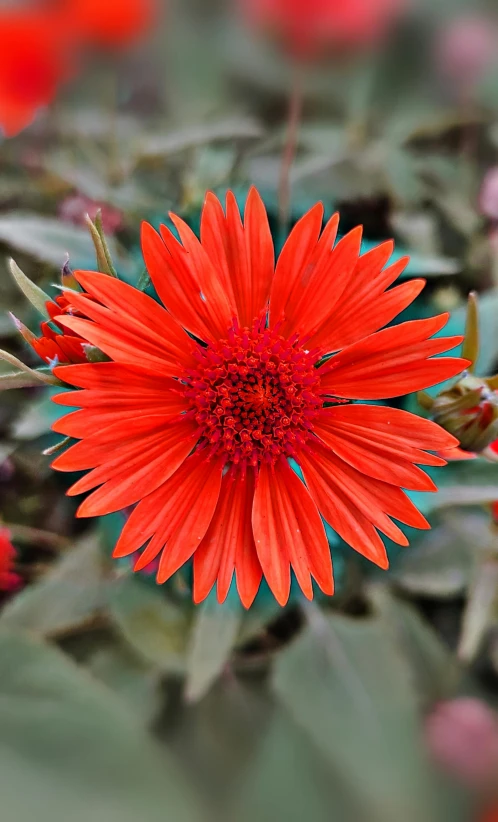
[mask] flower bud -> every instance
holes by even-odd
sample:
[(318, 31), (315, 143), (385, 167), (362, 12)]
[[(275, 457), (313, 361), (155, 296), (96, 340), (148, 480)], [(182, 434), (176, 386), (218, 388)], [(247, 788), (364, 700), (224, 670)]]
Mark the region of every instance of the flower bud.
[(465, 450), (478, 453), (482, 451), (498, 438), (498, 395), (488, 386), (487, 381), (465, 372), (463, 377), (450, 389), (440, 394), (434, 401), (432, 408), (432, 416), (435, 422), (459, 439), (461, 447)]
[(498, 440), (498, 377), (481, 378), (474, 375), (473, 371), (479, 355), (479, 321), (477, 295), (471, 292), (468, 299), (466, 326), (462, 355), (473, 364), (452, 387), (442, 391), (435, 399), (424, 392), (419, 392), (418, 397), (420, 405), (430, 412), (433, 420), (459, 440), (461, 448), (465, 451), (483, 455), (493, 460), (497, 459), (498, 454), (490, 453), (489, 447)]

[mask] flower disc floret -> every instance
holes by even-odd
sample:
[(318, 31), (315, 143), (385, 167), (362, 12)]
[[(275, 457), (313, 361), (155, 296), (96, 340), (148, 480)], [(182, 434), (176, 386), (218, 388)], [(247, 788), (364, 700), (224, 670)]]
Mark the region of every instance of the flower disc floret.
[(316, 352), (306, 350), (296, 334), (290, 340), (278, 335), (278, 330), (264, 329), (264, 321), (255, 321), (252, 328), (230, 328), (227, 338), (197, 350), (198, 367), (189, 374), (186, 380), (185, 398), (193, 405), (192, 413), (200, 427), (202, 441), (215, 453), (223, 453), (227, 461), (237, 464), (243, 462), (256, 467), (262, 460), (273, 464), (280, 455), (295, 456), (297, 447), (304, 445), (311, 433), (317, 410), (322, 404), (319, 394), (319, 373), (314, 366)]

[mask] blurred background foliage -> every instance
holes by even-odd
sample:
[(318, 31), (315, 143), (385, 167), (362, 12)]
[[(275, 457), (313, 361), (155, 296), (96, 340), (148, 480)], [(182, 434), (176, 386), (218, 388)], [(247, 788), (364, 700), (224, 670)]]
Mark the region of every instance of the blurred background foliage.
[[(493, 711), (498, 702), (498, 537), (490, 506), (498, 497), (498, 466), (479, 458), (432, 470), (439, 492), (411, 495), (433, 526), (430, 532), (412, 532), (410, 549), (390, 548), (391, 571), (378, 573), (328, 530), (337, 581), (337, 596), (307, 604), (295, 590), (287, 607), (281, 610), (264, 584), (251, 611), (244, 612), (234, 590), (222, 607), (212, 595), (202, 606), (192, 606), (189, 567), (160, 588), (148, 575), (132, 575), (130, 563), (109, 558), (124, 519), (117, 513), (96, 523), (74, 519), (76, 501), (63, 495), (72, 477), (54, 474), (43, 451), (58, 442), (49, 429), (61, 410), (49, 401), (53, 388), (4, 390), (0, 407), (0, 516), (16, 546), (23, 589), (4, 597), (0, 618), (0, 798), (4, 822), (115, 820), (269, 820), (336, 822), (473, 822), (496, 797), (498, 728)], [(35, 330), (40, 320), (13, 281), (5, 261), (12, 255), (34, 282), (55, 295), (62, 265), (95, 269), (95, 252), (83, 218), (100, 208), (119, 276), (136, 285), (145, 273), (139, 245), (140, 220), (160, 223), (172, 208), (196, 227), (206, 189), (222, 195), (229, 186), (243, 197), (250, 183), (257, 184), (269, 209), (276, 245), (280, 247), (277, 194), (293, 63), (273, 39), (247, 27), (234, 4), (216, 0), (171, 0), (162, 20), (143, 42), (117, 56), (96, 55), (24, 133), (0, 142), (0, 344), (34, 367), (36, 356), (17, 336), (9, 311)], [(398, 254), (412, 254), (405, 276), (425, 276), (429, 284), (404, 320), (452, 309), (451, 333), (463, 332), (468, 290), (479, 293), (481, 346), (477, 372), (487, 376), (498, 370), (498, 31), (491, 3), (418, 0), (400, 21), (393, 36), (374, 52), (323, 56), (300, 67), (305, 100), (291, 179), (292, 221), (320, 198), (329, 214), (341, 210), (343, 231), (362, 223), (366, 247), (394, 235)], [(413, 396), (396, 404), (422, 414)], [(480, 751), (484, 762), (476, 777), (471, 764)], [(0, 379), (12, 369), (1, 362)]]

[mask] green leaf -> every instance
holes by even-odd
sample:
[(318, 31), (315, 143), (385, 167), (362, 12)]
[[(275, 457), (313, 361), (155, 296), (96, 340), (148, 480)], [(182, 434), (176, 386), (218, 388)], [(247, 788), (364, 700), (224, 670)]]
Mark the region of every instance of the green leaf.
[(409, 603), (397, 600), (385, 587), (380, 587), (372, 592), (376, 611), (384, 623), (386, 634), (391, 636), (411, 671), (411, 684), (415, 692), (419, 706), (426, 712), (438, 701), (451, 698), (454, 694), (461, 677), (461, 672), (453, 654), (431, 627), (429, 623), (422, 619), (419, 612)]
[[(496, 624), (496, 611), (498, 603), (498, 559), (489, 557), (488, 560), (478, 565), (476, 569), (469, 592), (463, 616), (461, 632), (458, 649), (458, 658), (468, 664), (474, 660), (479, 650), (483, 640), (489, 629)], [(490, 532), (490, 550), (492, 546), (493, 536)]]
[(167, 133), (149, 134), (142, 139), (138, 147), (138, 159), (163, 157), (210, 143), (224, 141), (255, 139), (262, 136), (262, 129), (258, 122), (248, 117), (237, 117), (214, 123), (206, 123)]
[(97, 270), (115, 278), (117, 277), (117, 273), (112, 262), (112, 258), (104, 232), (103, 227), (101, 210), (93, 222), (87, 213), (85, 220), (89, 230), (96, 253)]
[[(95, 255), (92, 241), (89, 234), (85, 229), (65, 223), (53, 217), (44, 217), (35, 213), (15, 212), (10, 212), (0, 215), (0, 241), (11, 247), (30, 255), (41, 261), (61, 268), (68, 255), (72, 268), (93, 268)], [(113, 242), (109, 241), (112, 255), (116, 257), (118, 252)]]
[(40, 379), (36, 375), (23, 371), (0, 374), (0, 391), (7, 390), (30, 387), (40, 387)]
[(56, 822), (102, 820), (109, 822), (168, 822), (195, 822), (200, 819), (192, 792), (166, 753), (158, 750), (130, 712), (113, 693), (94, 680), (55, 648), (19, 634), (1, 630), (0, 635), (0, 791), (2, 798), (2, 818), (14, 822)]
[(161, 685), (161, 673), (146, 663), (133, 652), (130, 647), (120, 643), (114, 645), (99, 647), (86, 664), (91, 673), (127, 703), (135, 715), (148, 724), (154, 720), (163, 708), (164, 700)]
[[(62, 383), (53, 375), (40, 370), (36, 370), (29, 367), (16, 357), (8, 352), (0, 350), (0, 360), (7, 362), (28, 375), (35, 380), (37, 384), (44, 383), (50, 385), (62, 385)], [(13, 375), (6, 375), (10, 377)]]
[(224, 668), (236, 643), (243, 615), (243, 609), (238, 598), (229, 598), (223, 605), (217, 602), (215, 590), (197, 609), (196, 608), (187, 662), (187, 676), (185, 688), (186, 699), (191, 702), (201, 699), (207, 692)]
[(108, 606), (111, 619), (123, 637), (142, 658), (166, 672), (184, 672), (190, 625), (190, 615), (168, 599), (163, 588), (149, 584), (135, 575), (127, 575), (119, 579), (109, 592)]
[(242, 822), (253, 822), (257, 820), (282, 820), (286, 822), (301, 822), (308, 819), (314, 822), (360, 822), (361, 818), (357, 805), (355, 791), (347, 791), (341, 779), (328, 765), (309, 738), (284, 710), (276, 708), (268, 727), (262, 735), (260, 746), (250, 759), (248, 768), (239, 782), (236, 796), (230, 808), (229, 818)]
[(26, 276), (13, 259), (9, 260), (9, 267), (13, 277), (20, 289), (30, 302), (39, 312), (43, 317), (49, 319), (49, 315), (46, 307), (46, 303), (51, 301), (50, 297), (38, 286), (34, 283)]
[(416, 699), (411, 685), (409, 668), (381, 620), (355, 620), (340, 616), (324, 617), (315, 606), (309, 606), (310, 626), (292, 646), (281, 653), (276, 662), (273, 683), (274, 692), (334, 770), (340, 773), (347, 787), (357, 792), (358, 802), (363, 806), (365, 818), (387, 822), (427, 822), (436, 818), (436, 803), (429, 769), (420, 746)]
[(390, 574), (396, 585), (411, 595), (441, 598), (458, 596), (465, 592), (470, 582), (476, 560), (489, 549), (489, 515), (484, 511), (461, 511), (457, 509), (450, 509), (441, 512), (432, 523), (431, 532), (422, 532), (419, 537), (414, 539), (410, 548), (402, 552)]
[(0, 627), (24, 628), (42, 636), (58, 635), (77, 628), (93, 618), (104, 605), (107, 585), (99, 544), (94, 535), (81, 541), (77, 546), (61, 556), (40, 580), (27, 587), (15, 597), (11, 599), (0, 614)]

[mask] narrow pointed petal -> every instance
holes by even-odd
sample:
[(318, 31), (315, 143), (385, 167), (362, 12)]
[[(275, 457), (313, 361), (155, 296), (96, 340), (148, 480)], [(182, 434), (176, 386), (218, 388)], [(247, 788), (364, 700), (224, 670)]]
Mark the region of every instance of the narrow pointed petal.
[(433, 357), (455, 347), (462, 342), (462, 337), (428, 339), (444, 327), (449, 317), (447, 313), (434, 318), (406, 322), (375, 333), (349, 346), (326, 362), (319, 370), (322, 393), (352, 399), (385, 399), (417, 391), (456, 376), (468, 365), (468, 361), (457, 357)]
[(256, 549), (265, 577), (278, 602), (284, 605), (288, 600), (290, 585), (290, 568), (291, 566), (306, 597), (312, 598), (311, 574), (322, 589), (329, 594), (333, 593), (332, 566), (329, 547), (324, 528), (317, 510), (307, 490), (283, 457), (273, 466), (262, 463), (257, 481), (252, 520)]
[(262, 571), (255, 549), (251, 520), (255, 482), (253, 469), (243, 470), (233, 466), (223, 477), (219, 501), (207, 533), (194, 556), (194, 600), (199, 603), (207, 596), (217, 580), (218, 601), (222, 602), (226, 599), (235, 569), (237, 574), (237, 585), (241, 599), (245, 607), (249, 607), (257, 593), (262, 577)]
[(429, 528), (428, 524), (400, 488), (361, 474), (334, 454), (331, 450), (317, 441), (300, 453), (299, 462), (309, 491), (322, 515), (331, 526), (348, 544), (380, 567), (388, 568), (388, 561), (384, 546), (377, 529), (399, 544), (406, 545), (407, 539), (392, 521), (391, 517), (415, 528)]
[(192, 556), (200, 544), (208, 528), (216, 507), (220, 491), (222, 474), (222, 463), (218, 460), (207, 460), (205, 452), (196, 452), (187, 459), (178, 470), (162, 486), (138, 503), (125, 525), (114, 551), (114, 557), (128, 556), (138, 550), (151, 538), (151, 541), (136, 564), (135, 569), (140, 570), (161, 553), (161, 557), (157, 580), (162, 584)]
[(240, 326), (249, 328), (255, 319), (259, 317), (267, 305), (274, 272), (274, 256), (273, 243), (265, 207), (256, 189), (252, 187), (247, 198), (243, 225), (235, 197), (228, 191), (226, 205), (226, 216), (218, 199), (211, 192), (207, 196), (201, 220), (201, 241), (210, 258), (219, 271)]
[[(432, 491), (436, 490), (434, 483), (426, 474), (416, 467), (416, 463), (427, 464), (424, 449), (437, 450), (456, 446), (458, 441), (434, 423), (401, 410), (376, 406), (348, 405), (322, 409), (319, 413), (314, 426), (317, 436), (341, 458), (362, 473), (394, 485), (413, 490)], [(430, 457), (429, 464), (434, 464)]]
[(300, 278), (305, 274), (307, 265), (316, 246), (319, 238), (324, 213), (323, 206), (320, 202), (303, 216), (293, 228), (279, 256), (272, 285), (270, 301), (270, 322), (272, 326), (285, 318), (287, 303), (294, 289), (299, 288)]

